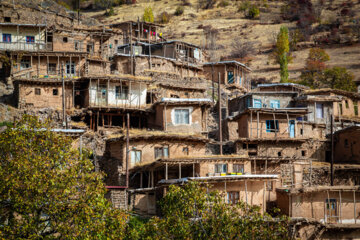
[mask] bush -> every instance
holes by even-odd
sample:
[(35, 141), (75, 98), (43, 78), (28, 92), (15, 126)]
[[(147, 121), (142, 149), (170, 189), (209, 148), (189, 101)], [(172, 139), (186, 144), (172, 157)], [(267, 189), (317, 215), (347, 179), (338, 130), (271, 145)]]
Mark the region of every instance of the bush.
[(107, 16), (111, 16), (115, 15), (115, 12), (113, 7), (110, 7), (109, 11), (108, 11), (104, 14)]
[(221, 7), (225, 7), (229, 6), (230, 3), (226, 0), (223, 0), (216, 6)]
[(242, 2), (238, 9), (239, 12), (245, 12), (249, 9), (251, 5), (249, 1), (244, 1), (246, 2)]
[(158, 22), (163, 23), (161, 24), (165, 24), (169, 22), (171, 17), (170, 14), (169, 14), (165, 11), (166, 12), (162, 12), (158, 17)]
[(178, 6), (176, 9), (174, 14), (177, 16), (179, 16), (183, 14), (184, 12), (184, 7), (182, 6)]
[(143, 20), (143, 21), (148, 22), (154, 22), (154, 17), (153, 12), (151, 7), (149, 7), (151, 6), (147, 7), (144, 9)]
[(260, 13), (260, 11), (258, 7), (254, 5), (250, 7), (248, 11), (247, 17), (251, 19), (255, 19), (255, 18), (259, 17)]

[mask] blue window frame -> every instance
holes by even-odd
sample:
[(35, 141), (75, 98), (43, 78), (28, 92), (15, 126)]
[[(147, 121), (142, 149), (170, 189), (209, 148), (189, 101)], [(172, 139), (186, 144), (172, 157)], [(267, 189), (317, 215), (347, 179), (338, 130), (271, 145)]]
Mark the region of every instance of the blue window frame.
[(234, 82), (234, 73), (232, 71), (228, 71), (228, 84), (233, 84)]
[(280, 100), (270, 100), (270, 107), (273, 108), (280, 108)]
[(253, 99), (253, 107), (256, 108), (261, 108), (262, 106), (262, 104), (261, 99)]
[(247, 108), (251, 107), (251, 100), (252, 99), (248, 98), (246, 100), (246, 106)]
[(279, 127), (278, 120), (266, 120), (266, 132), (277, 132), (279, 131)]
[(11, 43), (11, 34), (3, 34), (3, 42), (6, 42)]
[(26, 43), (35, 43), (35, 37), (33, 36), (26, 36)]

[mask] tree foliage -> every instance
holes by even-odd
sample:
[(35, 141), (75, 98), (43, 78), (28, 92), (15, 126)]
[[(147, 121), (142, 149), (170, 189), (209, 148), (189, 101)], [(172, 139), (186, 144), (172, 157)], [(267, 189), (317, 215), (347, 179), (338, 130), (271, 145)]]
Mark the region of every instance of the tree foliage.
[(59, 135), (51, 131), (49, 123), (40, 123), (35, 117), (26, 116), (16, 124), (16, 128), (9, 128), (0, 134), (0, 239), (119, 239), (123, 238), (124, 227), (127, 217), (123, 212), (113, 209), (108, 201), (104, 198), (105, 188), (102, 182), (102, 175), (94, 171), (93, 165), (89, 158), (87, 153), (80, 155), (78, 150), (71, 148), (71, 139)]
[(208, 193), (205, 187), (195, 183), (189, 183), (182, 187), (172, 185), (166, 195), (161, 202), (162, 218), (153, 217), (145, 226), (144, 239), (288, 239), (288, 223), (287, 218), (283, 217), (275, 219), (267, 214), (261, 215), (259, 207), (252, 207), (240, 201), (237, 205), (230, 205), (224, 202), (223, 198), (219, 193), (215, 192)]
[(330, 56), (326, 52), (325, 50), (318, 48), (312, 48), (309, 52), (308, 58), (306, 59), (306, 63), (305, 68), (300, 77), (301, 79), (300, 83), (308, 86), (312, 88), (326, 88), (339, 89), (349, 91), (356, 91), (356, 86), (353, 81), (354, 77), (351, 73), (348, 72), (346, 68), (339, 67), (327, 68), (326, 62), (330, 60)]
[(143, 21), (148, 22), (152, 22), (150, 23), (154, 22), (154, 17), (152, 9), (149, 5), (148, 8), (147, 6), (144, 10), (143, 19)]
[(288, 64), (291, 60), (291, 56), (290, 52), (289, 43), (288, 28), (284, 26), (280, 27), (280, 31), (277, 36), (277, 40), (275, 49), (273, 52), (272, 57), (275, 61), (277, 63), (280, 65), (280, 82), (284, 83), (289, 81), (288, 80), (288, 75), (289, 77), (288, 70)]

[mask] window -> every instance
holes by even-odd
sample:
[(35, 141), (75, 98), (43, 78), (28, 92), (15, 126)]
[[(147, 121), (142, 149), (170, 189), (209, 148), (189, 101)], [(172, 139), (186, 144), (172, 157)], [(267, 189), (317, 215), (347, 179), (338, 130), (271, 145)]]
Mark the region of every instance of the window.
[(87, 44), (87, 53), (93, 53), (93, 48), (94, 50), (93, 43), (89, 43), (91, 44)]
[(270, 108), (280, 108), (280, 100), (270, 100)]
[(35, 95), (41, 95), (41, 89), (39, 88), (35, 88)]
[(348, 110), (349, 107), (349, 103), (348, 100), (345, 100), (345, 106)]
[(339, 105), (340, 115), (344, 114), (343, 113), (343, 110), (342, 105), (340, 102)]
[(11, 21), (11, 17), (4, 17), (4, 22), (6, 22), (10, 23)]
[(234, 75), (233, 71), (229, 71), (227, 72), (228, 74), (228, 84), (233, 84), (234, 82)]
[(116, 99), (120, 99), (124, 100), (128, 99), (129, 91), (129, 87), (127, 86), (116, 86), (116, 90), (115, 88), (116, 94)]
[(48, 70), (49, 74), (54, 75), (58, 74), (57, 73), (57, 69), (56, 71), (57, 64), (55, 63), (49, 63), (48, 66)]
[(74, 41), (74, 47), (75, 51), (81, 51), (81, 44), (82, 46), (81, 41)]
[(359, 113), (358, 108), (358, 104), (354, 102), (354, 112), (355, 116), (358, 116), (359, 115), (358, 111)]
[(239, 202), (239, 192), (230, 191), (232, 192), (227, 192), (227, 200), (228, 204), (230, 204), (234, 205)]
[(11, 34), (3, 34), (3, 42), (11, 43)]
[(215, 164), (215, 173), (227, 173), (227, 164)]
[(238, 173), (244, 173), (244, 164), (233, 164), (233, 172)]
[(136, 164), (141, 162), (141, 151), (139, 150), (132, 150), (131, 153), (131, 165), (134, 166)]
[(26, 43), (28, 44), (35, 43), (35, 37), (33, 36), (26, 36)]
[(170, 94), (170, 97), (173, 98), (179, 98), (179, 96), (174, 94)]
[(324, 111), (323, 104), (321, 103), (316, 103), (316, 117), (320, 119), (323, 119), (324, 117)]
[(22, 70), (31, 68), (31, 65), (29, 60), (21, 60), (20, 65), (20, 70)]
[(301, 154), (304, 158), (306, 156), (306, 152), (307, 151), (303, 150), (302, 149)]
[(119, 44), (118, 43), (118, 40), (115, 40), (115, 45)]
[(56, 88), (54, 89), (53, 90), (53, 95), (56, 96), (58, 95), (58, 89)]
[(347, 148), (349, 147), (348, 139), (345, 139), (344, 142), (344, 147)]
[(169, 157), (169, 150), (168, 146), (165, 146), (161, 147), (155, 147), (155, 159), (161, 158), (165, 158)]
[(69, 60), (67, 63), (66, 61), (66, 74), (69, 75), (75, 75), (75, 62), (71, 62), (70, 64)]
[(67, 37), (63, 37), (63, 42), (66, 43), (68, 42), (68, 38)]
[(273, 182), (272, 181), (268, 181), (266, 185), (266, 190), (268, 191), (272, 191), (273, 189)]
[(280, 150), (278, 153), (278, 157), (281, 157), (282, 156), (282, 152)]
[(182, 150), (185, 155), (189, 155), (189, 151), (188, 147), (184, 147), (183, 150)]
[(253, 107), (256, 108), (261, 108), (262, 107), (261, 100), (262, 99), (253, 99)]
[(174, 123), (177, 124), (190, 124), (190, 110), (188, 109), (175, 109), (174, 111), (175, 119)]
[(246, 107), (251, 107), (251, 100), (252, 99), (248, 98), (246, 100)]
[(266, 132), (277, 132), (279, 131), (279, 127), (278, 120), (266, 120)]
[(300, 131), (300, 135), (303, 135), (304, 133), (303, 128), (301, 128)]

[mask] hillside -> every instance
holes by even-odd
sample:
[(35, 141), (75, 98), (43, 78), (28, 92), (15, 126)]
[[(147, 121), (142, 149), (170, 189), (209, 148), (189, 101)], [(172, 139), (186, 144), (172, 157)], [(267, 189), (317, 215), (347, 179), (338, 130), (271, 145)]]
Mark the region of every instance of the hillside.
[[(275, 37), (281, 25), (285, 25), (289, 27), (290, 32), (299, 29), (308, 35), (301, 41), (297, 43), (297, 49), (292, 52), (294, 59), (289, 65), (290, 79), (298, 78), (303, 67), (310, 47), (315, 46), (315, 42), (329, 54), (331, 59), (328, 63), (328, 67), (337, 66), (345, 67), (355, 75), (355, 81), (360, 81), (360, 68), (359, 27), (360, 3), (356, 1), (335, 0), (331, 1), (312, 1), (313, 14), (320, 20), (302, 28), (298, 28), (297, 21), (286, 20), (282, 17), (286, 11), (292, 10), (285, 7), (287, 1), (249, 1), (260, 8), (260, 17), (254, 20), (246, 18), (244, 12), (239, 11), (239, 7), (244, 5), (244, 1), (217, 1), (211, 9), (202, 9), (198, 0), (192, 0), (186, 1), (180, 0), (170, 0), (152, 1), (138, 0), (136, 4), (118, 6), (114, 8), (115, 15), (107, 18), (102, 11), (87, 11), (83, 14), (99, 19), (103, 23), (108, 23), (141, 19), (145, 7), (151, 6), (155, 17), (155, 22), (163, 11), (171, 15), (170, 21), (164, 25), (164, 35), (171, 39), (181, 39), (205, 47), (209, 46), (209, 37), (205, 35), (205, 30), (217, 33), (216, 48), (211, 54), (214, 60), (229, 56), (232, 51), (232, 46), (234, 39), (246, 42), (253, 42), (255, 49), (254, 54), (240, 61), (246, 62), (253, 70), (253, 79), (259, 81), (270, 81), (275, 82), (279, 81), (278, 66), (273, 64), (269, 57), (273, 47)], [(184, 13), (178, 17), (173, 14), (178, 6), (184, 6)]]

